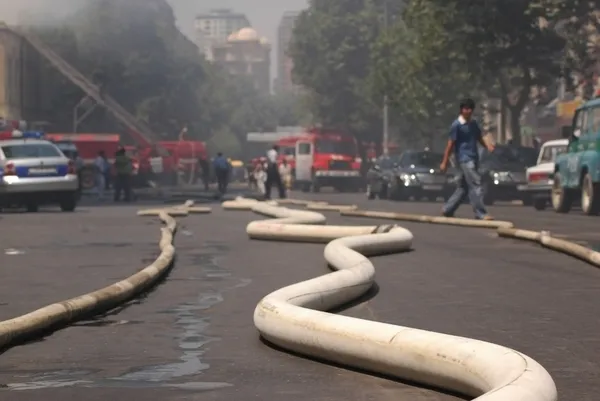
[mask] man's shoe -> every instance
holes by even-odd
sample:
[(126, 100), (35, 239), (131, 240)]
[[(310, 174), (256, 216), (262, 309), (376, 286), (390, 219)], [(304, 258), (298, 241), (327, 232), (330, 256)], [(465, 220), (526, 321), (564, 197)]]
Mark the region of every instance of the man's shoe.
[(482, 217), (481, 220), (488, 221), (492, 221), (495, 219), (490, 215), (486, 215)]

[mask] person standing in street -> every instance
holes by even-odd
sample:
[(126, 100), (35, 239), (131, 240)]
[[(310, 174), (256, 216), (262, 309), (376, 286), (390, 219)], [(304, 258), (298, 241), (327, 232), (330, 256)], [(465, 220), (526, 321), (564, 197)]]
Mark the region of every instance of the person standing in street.
[(219, 152), (216, 157), (213, 161), (213, 166), (217, 181), (218, 185), (218, 190), (221, 195), (223, 195), (226, 193), (228, 184), (229, 177), (231, 170), (231, 165), (221, 152)]
[(292, 172), (291, 167), (288, 163), (286, 159), (285, 161), (285, 158), (279, 166), (279, 174), (285, 187), (286, 191), (287, 191), (291, 190), (292, 180)]
[(124, 193), (124, 200), (129, 203), (132, 199), (131, 183), (131, 177), (133, 170), (132, 160), (128, 157), (124, 148), (120, 148), (115, 155), (115, 160), (116, 178), (114, 188), (114, 201), (117, 202), (121, 200), (121, 193)]
[(267, 178), (265, 186), (265, 199), (271, 199), (271, 193), (273, 185), (277, 186), (280, 200), (286, 197), (285, 189), (280, 172), (279, 171), (278, 163), (279, 147), (275, 144), (272, 149), (267, 152)]
[(106, 184), (105, 180), (106, 172), (107, 168), (105, 155), (104, 151), (100, 151), (94, 162), (95, 172), (95, 178), (96, 194), (99, 200), (104, 200), (104, 192), (106, 188)]
[(442, 172), (446, 172), (450, 158), (454, 153), (458, 169), (457, 188), (442, 208), (442, 216), (453, 217), (457, 209), (468, 195), (477, 220), (493, 220), (487, 211), (483, 202), (483, 197), (481, 181), (481, 176), (479, 172), (479, 154), (478, 145), (485, 147), (490, 153), (494, 151), (494, 145), (484, 139), (479, 124), (472, 117), (475, 106), (475, 102), (471, 99), (465, 99), (460, 104), (460, 113), (458, 118), (452, 123), (448, 141), (440, 168)]

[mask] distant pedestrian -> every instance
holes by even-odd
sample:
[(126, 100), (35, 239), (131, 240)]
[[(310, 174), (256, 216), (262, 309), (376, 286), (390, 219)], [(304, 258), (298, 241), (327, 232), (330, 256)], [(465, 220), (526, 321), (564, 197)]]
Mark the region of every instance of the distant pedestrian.
[(279, 147), (275, 144), (272, 149), (267, 152), (267, 178), (265, 186), (265, 195), (266, 199), (271, 199), (271, 194), (273, 185), (277, 186), (279, 194), (279, 198), (282, 199), (286, 197), (285, 189), (282, 178), (280, 174), (278, 165)]
[(216, 157), (213, 161), (213, 166), (218, 185), (218, 190), (221, 195), (225, 194), (227, 190), (229, 177), (231, 172), (231, 165), (229, 161), (225, 158), (221, 152), (219, 152)]
[(279, 166), (279, 174), (281, 178), (286, 190), (291, 190), (292, 180), (292, 172), (291, 167), (288, 163), (286, 159), (285, 161), (285, 158)]
[(99, 200), (104, 200), (104, 192), (106, 188), (106, 183), (105, 178), (108, 167), (106, 164), (106, 160), (105, 156), (104, 151), (100, 151), (94, 162), (95, 178), (95, 182), (96, 194)]
[(132, 161), (126, 153), (125, 148), (120, 148), (115, 155), (115, 160), (116, 178), (114, 188), (114, 201), (117, 202), (121, 200), (121, 194), (124, 193), (124, 200), (129, 203), (132, 199), (131, 181), (133, 170), (133, 166)]
[(447, 170), (449, 160), (454, 152), (459, 172), (457, 179), (457, 188), (442, 209), (442, 214), (447, 217), (453, 217), (456, 211), (465, 198), (469, 196), (476, 218), (483, 220), (493, 220), (484, 206), (481, 178), (479, 171), (479, 156), (478, 145), (484, 146), (490, 153), (494, 151), (494, 145), (484, 139), (479, 124), (472, 117), (475, 106), (475, 102), (471, 99), (465, 99), (460, 104), (460, 116), (451, 124), (449, 138), (440, 168), (443, 172)]

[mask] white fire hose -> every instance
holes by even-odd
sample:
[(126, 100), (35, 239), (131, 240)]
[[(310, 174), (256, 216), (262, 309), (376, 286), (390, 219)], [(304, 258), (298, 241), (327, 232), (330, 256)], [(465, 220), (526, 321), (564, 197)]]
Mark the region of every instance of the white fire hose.
[(397, 226), (325, 226), (325, 216), (313, 211), (288, 209), (273, 202), (262, 202), (246, 199), (223, 202), (223, 208), (229, 210), (249, 210), (275, 219), (250, 222), (246, 230), (251, 239), (327, 243), (324, 252), (325, 259), (335, 272), (277, 290), (263, 298), (255, 309), (254, 322), (261, 335), (270, 342), (290, 351), (369, 371), (444, 389), (475, 397), (480, 401), (557, 401), (557, 388), (548, 372), (536, 361), (517, 351), (498, 345), (473, 339), (333, 314), (326, 311), (345, 304), (364, 294), (374, 283), (375, 268), (367, 256), (407, 251), (412, 247), (412, 232)]

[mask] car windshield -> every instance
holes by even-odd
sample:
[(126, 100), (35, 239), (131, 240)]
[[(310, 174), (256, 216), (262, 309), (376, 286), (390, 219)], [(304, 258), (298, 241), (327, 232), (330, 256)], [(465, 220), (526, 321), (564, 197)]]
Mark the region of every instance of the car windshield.
[(519, 157), (525, 165), (529, 167), (537, 164), (537, 160), (539, 152), (535, 148), (529, 147), (520, 147), (516, 149), (519, 156)]
[(540, 159), (540, 163), (551, 163), (555, 161), (557, 156), (561, 154), (566, 152), (568, 146), (564, 145), (553, 145), (551, 146), (544, 146), (542, 150), (542, 154)]
[(316, 141), (316, 152), (321, 153), (340, 154), (354, 157), (357, 153), (356, 146), (353, 141), (344, 140), (340, 141), (325, 139), (320, 139)]
[(50, 144), (36, 143), (34, 144), (29, 144), (7, 145), (2, 146), (2, 151), (7, 159), (18, 159), (36, 158), (59, 157), (63, 156), (56, 146)]
[(382, 157), (377, 161), (377, 165), (383, 170), (389, 170), (393, 169), (396, 164), (398, 163), (398, 159), (396, 158), (386, 157)]
[(438, 153), (432, 152), (425, 151), (421, 152), (407, 152), (402, 155), (399, 163), (401, 167), (413, 167), (411, 166), (420, 167), (435, 168), (439, 168), (443, 158), (443, 155)]
[(77, 148), (73, 143), (69, 142), (57, 142), (56, 145), (63, 153), (65, 156), (73, 160), (75, 160), (78, 156), (78, 152)]
[(491, 154), (485, 150), (483, 152), (482, 159), (489, 159), (493, 160), (498, 163), (505, 164), (526, 164), (523, 154), (520, 152), (519, 148), (506, 146), (496, 146), (493, 152)]

